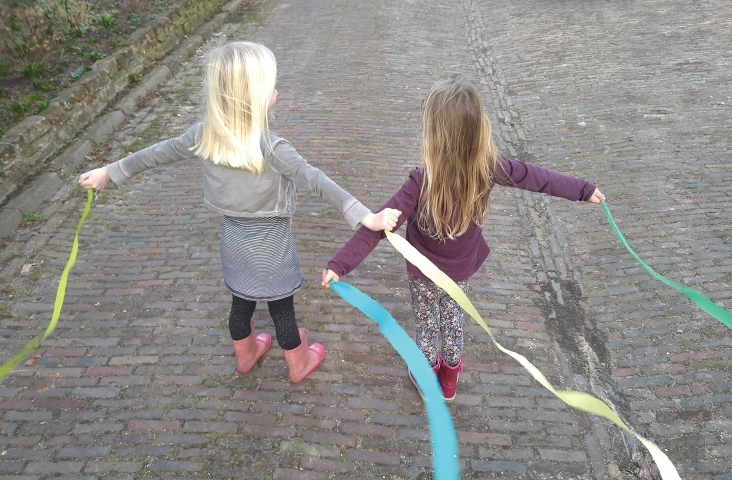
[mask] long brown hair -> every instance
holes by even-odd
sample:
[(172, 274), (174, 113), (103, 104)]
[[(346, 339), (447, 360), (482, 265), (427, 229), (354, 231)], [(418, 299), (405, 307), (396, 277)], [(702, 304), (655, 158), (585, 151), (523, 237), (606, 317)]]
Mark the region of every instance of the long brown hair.
[(423, 108), (423, 141), (422, 152), (425, 172), (417, 214), (418, 226), (431, 237), (441, 240), (452, 239), (464, 233), (472, 222), (482, 226), (488, 206), (488, 199), (496, 166), (496, 150), (491, 137), (491, 127), (484, 110), (480, 94), (474, 86), (462, 77), (455, 77), (436, 82), (428, 92)]

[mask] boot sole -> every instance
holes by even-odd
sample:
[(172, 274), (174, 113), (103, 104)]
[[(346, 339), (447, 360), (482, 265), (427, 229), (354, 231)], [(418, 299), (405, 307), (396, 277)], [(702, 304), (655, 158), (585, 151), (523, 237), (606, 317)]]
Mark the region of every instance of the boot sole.
[[(452, 397), (448, 398), (446, 397), (442, 397), (444, 398), (446, 403), (452, 403), (455, 399), (457, 394), (456, 390)], [(456, 383), (455, 390), (457, 387), (457, 381), (459, 378), (459, 373), (458, 376), (456, 379)]]
[[(411, 371), (408, 370), (409, 377), (412, 382), (416, 388), (419, 394), (423, 401), (424, 401), (424, 396), (423, 396), (419, 387), (416, 381), (412, 375)], [(455, 400), (456, 396), (456, 394), (452, 396), (454, 397), (449, 398), (443, 397), (444, 401), (447, 403), (451, 403)]]
[(424, 401), (424, 396), (423, 396), (419, 387), (416, 381), (412, 375), (411, 371), (408, 370), (408, 374), (410, 379), (414, 385), (423, 401)]

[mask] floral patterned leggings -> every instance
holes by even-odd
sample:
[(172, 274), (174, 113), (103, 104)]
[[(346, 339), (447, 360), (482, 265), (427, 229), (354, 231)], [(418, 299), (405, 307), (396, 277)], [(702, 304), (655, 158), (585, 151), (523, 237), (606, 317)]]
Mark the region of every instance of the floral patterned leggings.
[[(463, 343), (463, 310), (444, 290), (433, 283), (419, 278), (409, 274), (409, 284), (415, 317), (416, 331), (416, 343), (432, 366), (436, 366), (438, 357), (437, 340), (441, 335), (442, 341), (442, 355), (448, 365), (453, 366), (457, 365), (462, 357)], [(463, 292), (467, 293), (468, 285), (468, 280), (456, 282)]]

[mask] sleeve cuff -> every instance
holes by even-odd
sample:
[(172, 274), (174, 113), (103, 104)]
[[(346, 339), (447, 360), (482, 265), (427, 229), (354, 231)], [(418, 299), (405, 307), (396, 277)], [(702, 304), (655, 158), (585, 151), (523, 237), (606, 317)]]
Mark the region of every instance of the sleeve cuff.
[(328, 269), (339, 275), (339, 277), (343, 276), (346, 274), (344, 269), (337, 263), (335, 261), (331, 260), (332, 261), (329, 261), (327, 265), (327, 269)]
[(586, 182), (586, 189), (585, 194), (581, 200), (583, 201), (587, 201), (591, 198), (594, 193), (596, 189), (595, 185), (589, 182)]
[(346, 209), (346, 211), (342, 214), (345, 220), (351, 228), (351, 229), (355, 229), (359, 226), (359, 222), (371, 211), (361, 203), (355, 200), (355, 203)]
[(117, 161), (108, 165), (105, 167), (110, 178), (115, 184), (120, 185), (124, 184), (130, 177), (123, 171), (119, 161)]

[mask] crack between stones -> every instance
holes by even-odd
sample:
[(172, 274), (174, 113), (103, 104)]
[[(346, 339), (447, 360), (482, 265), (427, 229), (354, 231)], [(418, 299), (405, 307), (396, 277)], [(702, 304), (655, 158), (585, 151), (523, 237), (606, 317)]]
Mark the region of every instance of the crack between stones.
[[(641, 433), (630, 418), (630, 408), (617, 387), (610, 371), (610, 354), (606, 347), (606, 337), (598, 328), (591, 312), (582, 303), (584, 290), (580, 271), (572, 265), (571, 254), (560, 223), (547, 199), (528, 192), (521, 192), (517, 195), (522, 216), (528, 219), (525, 229), (529, 238), (531, 256), (538, 268), (537, 276), (544, 298), (537, 303), (547, 321), (547, 331), (556, 346), (555, 354), (567, 387), (590, 393), (603, 401), (633, 430)], [(508, 83), (483, 36), (484, 29), (480, 8), (475, 0), (462, 0), (462, 7), (466, 22), (467, 41), (480, 82), (480, 89), (487, 95), (488, 113), (494, 129), (494, 139), (499, 150), (513, 157), (527, 158), (526, 139), (520, 115), (513, 106)], [(618, 428), (608, 428), (607, 421), (593, 415), (594, 434), (601, 447), (602, 459), (591, 458), (593, 475), (597, 478), (626, 479), (630, 473), (637, 479), (650, 480), (656, 478), (639, 441)]]

